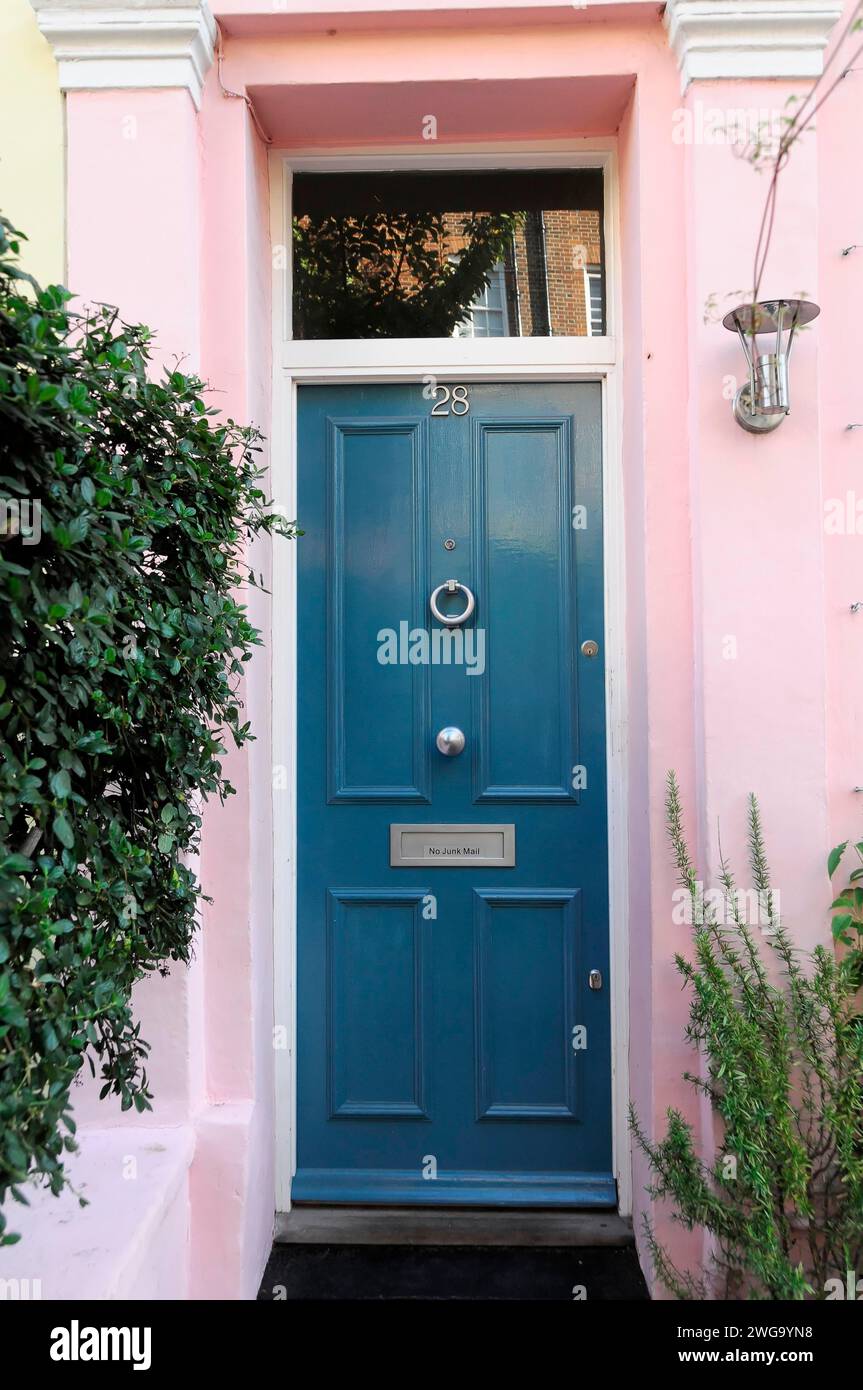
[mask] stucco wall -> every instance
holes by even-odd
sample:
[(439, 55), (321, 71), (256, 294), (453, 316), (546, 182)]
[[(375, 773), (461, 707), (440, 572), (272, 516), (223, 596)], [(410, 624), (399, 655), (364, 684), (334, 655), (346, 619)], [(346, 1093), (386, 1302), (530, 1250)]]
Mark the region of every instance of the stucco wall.
[(23, 266), (42, 283), (63, 282), (65, 276), (63, 164), (63, 102), (59, 88), (56, 65), (48, 43), (39, 31), (30, 0), (2, 0), (0, 7), (0, 210), (28, 239), (22, 258)]

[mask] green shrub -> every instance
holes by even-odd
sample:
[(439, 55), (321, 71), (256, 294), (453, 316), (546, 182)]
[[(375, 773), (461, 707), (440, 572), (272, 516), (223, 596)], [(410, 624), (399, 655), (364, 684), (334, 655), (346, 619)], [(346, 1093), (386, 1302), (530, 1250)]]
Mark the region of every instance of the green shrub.
[(17, 234), (0, 220), (0, 785), (0, 1204), (30, 1176), (62, 1190), (64, 1152), (75, 1147), (69, 1088), (86, 1059), (124, 1108), (148, 1109), (147, 1051), (129, 1002), (133, 983), (173, 961), (188, 962), (201, 890), (188, 863), (199, 842), (201, 798), (232, 792), (220, 768), (226, 731), (238, 746), (251, 736), (235, 690), (259, 636), (234, 594), (252, 576), (243, 561), (247, 542), (259, 532), (294, 530), (271, 514), (258, 484), (258, 430), (211, 419), (200, 380), (176, 370), (149, 382), (149, 331), (121, 323), (115, 311), (101, 308), (86, 319), (71, 313), (63, 288), (40, 289), (16, 268)]
[(668, 830), (679, 875), (691, 909), (694, 960), (676, 955), (676, 966), (692, 995), (687, 1040), (699, 1050), (700, 1069), (684, 1078), (708, 1100), (717, 1122), (719, 1151), (708, 1164), (699, 1157), (692, 1130), (678, 1110), (669, 1109), (667, 1136), (651, 1144), (632, 1112), (631, 1125), (652, 1169), (651, 1195), (671, 1201), (678, 1222), (710, 1233), (712, 1266), (695, 1274), (677, 1269), (645, 1222), (657, 1277), (678, 1298), (802, 1299), (828, 1297), (828, 1281), (860, 1274), (863, 1255), (863, 1031), (855, 1014), (856, 972), (821, 945), (806, 956), (795, 949), (775, 909), (757, 803), (750, 797), (749, 842), (752, 882), (765, 909), (765, 936), (744, 921), (731, 868), (722, 860), (720, 878), (725, 906), (720, 912), (704, 898), (687, 846), (676, 779), (669, 775), (666, 803)]
[[(856, 867), (850, 872), (847, 884), (843, 887), (830, 907), (837, 915), (832, 918), (832, 932), (834, 940), (848, 949), (846, 957), (848, 968), (858, 989), (863, 987), (863, 886), (863, 840), (853, 846), (858, 861)], [(846, 841), (832, 850), (828, 858), (828, 875), (832, 878), (837, 871), (850, 842)]]

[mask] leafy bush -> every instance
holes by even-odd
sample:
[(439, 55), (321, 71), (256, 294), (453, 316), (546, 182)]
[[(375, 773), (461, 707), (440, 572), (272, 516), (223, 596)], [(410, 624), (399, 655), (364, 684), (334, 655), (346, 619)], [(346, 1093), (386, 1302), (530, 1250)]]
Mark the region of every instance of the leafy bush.
[(692, 993), (687, 1038), (699, 1051), (703, 1069), (684, 1078), (709, 1100), (721, 1132), (721, 1150), (709, 1164), (699, 1158), (692, 1130), (678, 1110), (668, 1110), (668, 1134), (658, 1143), (649, 1142), (632, 1111), (630, 1123), (654, 1173), (650, 1194), (673, 1202), (675, 1219), (688, 1229), (701, 1228), (712, 1236), (713, 1267), (696, 1275), (676, 1268), (645, 1222), (657, 1277), (678, 1298), (797, 1299), (828, 1296), (828, 1279), (846, 1281), (848, 1272), (860, 1271), (863, 1254), (863, 1111), (860, 1086), (863, 1073), (863, 1031), (854, 1010), (856, 972), (820, 945), (806, 958), (796, 951), (775, 909), (757, 803), (750, 797), (749, 842), (752, 881), (767, 916), (763, 946), (743, 918), (731, 868), (722, 860), (720, 876), (726, 909), (718, 914), (702, 893), (685, 839), (678, 787), (673, 775), (668, 778), (666, 806), (668, 830), (680, 879), (692, 910), (694, 962), (677, 955), (676, 967)]
[[(838, 914), (832, 918), (832, 933), (835, 941), (848, 949), (846, 958), (849, 970), (852, 974), (857, 988), (863, 987), (863, 886), (863, 840), (853, 846), (859, 863), (849, 874), (848, 881), (832, 904), (830, 909)], [(831, 851), (828, 860), (828, 874), (832, 879), (843, 858), (849, 842), (845, 841)]]
[(199, 799), (233, 791), (222, 774), (223, 730), (239, 745), (251, 736), (236, 694), (237, 683), (259, 637), (234, 593), (249, 579), (243, 558), (246, 543), (259, 532), (293, 531), (270, 513), (258, 484), (259, 431), (212, 420), (199, 379), (176, 370), (149, 382), (150, 334), (103, 308), (86, 319), (70, 312), (65, 289), (40, 289), (16, 268), (17, 234), (0, 218), (0, 862), (0, 1203), (30, 1176), (62, 1190), (64, 1151), (75, 1148), (69, 1089), (86, 1058), (124, 1108), (148, 1109), (147, 1052), (129, 1003), (132, 984), (171, 961), (189, 961), (201, 890), (187, 861), (200, 841)]

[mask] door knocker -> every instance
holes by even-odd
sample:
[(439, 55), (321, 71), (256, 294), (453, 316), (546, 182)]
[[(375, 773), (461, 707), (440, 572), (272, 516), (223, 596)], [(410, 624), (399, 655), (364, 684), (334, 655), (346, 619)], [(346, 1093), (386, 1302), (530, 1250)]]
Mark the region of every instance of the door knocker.
[[(447, 627), (456, 627), (461, 625), (469, 619), (475, 610), (475, 598), (471, 590), (464, 584), (458, 581), (450, 579), (436, 587), (430, 597), (429, 603), (432, 614), (438, 622)], [(460, 614), (453, 616), (444, 615), (438, 607), (438, 596), (444, 592), (451, 594), (459, 592), (464, 594), (466, 601), (466, 607)]]

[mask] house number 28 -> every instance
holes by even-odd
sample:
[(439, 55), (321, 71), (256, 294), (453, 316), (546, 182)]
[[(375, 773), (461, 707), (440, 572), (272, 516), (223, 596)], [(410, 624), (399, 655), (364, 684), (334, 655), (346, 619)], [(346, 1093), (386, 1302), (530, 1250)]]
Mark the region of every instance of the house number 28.
[(467, 414), (470, 408), (466, 385), (457, 385), (451, 388), (443, 385), (436, 385), (431, 393), (434, 398), (439, 397), (429, 413), (433, 416), (446, 416), (450, 414), (461, 416)]

